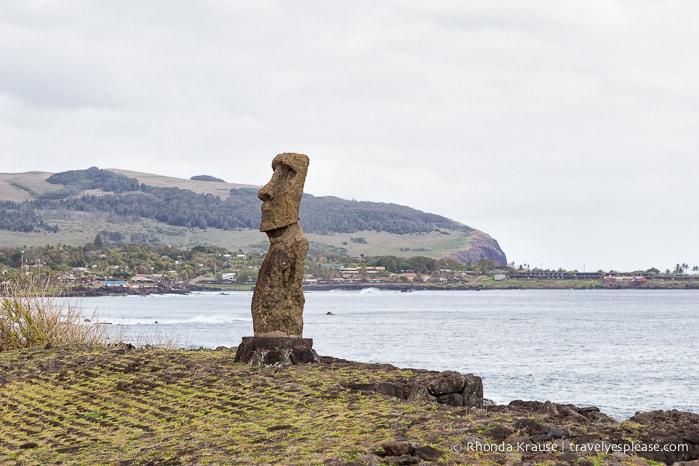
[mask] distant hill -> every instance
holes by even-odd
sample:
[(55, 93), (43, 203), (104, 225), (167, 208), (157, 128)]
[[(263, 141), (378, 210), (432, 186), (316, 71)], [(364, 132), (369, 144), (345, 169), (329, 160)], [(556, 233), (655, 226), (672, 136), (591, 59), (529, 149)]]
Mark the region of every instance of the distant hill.
[[(186, 247), (208, 244), (244, 250), (267, 248), (266, 236), (258, 231), (260, 216), (260, 202), (256, 197), (258, 186), (229, 183), (209, 175), (198, 175), (188, 180), (123, 170), (91, 168), (84, 170), (75, 170), (58, 173), (34, 172), (0, 175), (0, 246), (25, 246), (55, 244), (80, 245), (92, 241), (99, 232), (106, 241), (160, 243)], [(314, 250), (330, 254), (367, 255), (425, 256), (439, 259), (448, 257), (464, 263), (488, 259), (502, 265), (506, 264), (506, 257), (495, 240), (485, 233), (447, 218), (396, 204), (350, 201), (334, 197), (319, 197), (304, 193), (299, 217)]]

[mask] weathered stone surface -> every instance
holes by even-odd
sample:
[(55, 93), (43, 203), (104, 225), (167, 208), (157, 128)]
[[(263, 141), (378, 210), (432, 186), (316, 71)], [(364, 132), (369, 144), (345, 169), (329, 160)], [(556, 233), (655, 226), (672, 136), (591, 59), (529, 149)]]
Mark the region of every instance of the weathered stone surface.
[(427, 388), (427, 377), (415, 377), (409, 382), (408, 395), (407, 400), (412, 402), (425, 403), (431, 403), (436, 401), (435, 397), (430, 394)]
[(471, 407), (482, 408), (484, 403), (483, 392), (483, 386), (481, 377), (471, 374), (464, 374), (464, 386), (462, 392), (464, 406)]
[(387, 456), (391, 456), (412, 455), (415, 450), (415, 445), (408, 441), (388, 441), (383, 443), (382, 442), (382, 447), (386, 453)]
[(395, 397), (401, 399), (407, 399), (406, 386), (404, 383), (396, 382), (374, 382), (372, 383), (350, 383), (346, 386), (351, 390), (354, 390), (366, 393), (374, 393), (387, 396)]
[(308, 250), (308, 243), (298, 223), (283, 229), (279, 237), (274, 236), (277, 232), (269, 233), (270, 247), (260, 269), (251, 305), (254, 332), (255, 336), (286, 337), (301, 337), (303, 329), (303, 319), (302, 314), (305, 301), (302, 288), (305, 258)]
[(349, 389), (364, 392), (368, 392), (391, 396), (414, 402), (427, 403), (439, 403), (453, 406), (483, 408), (483, 388), (481, 378), (472, 374), (463, 375), (453, 371), (444, 371), (440, 373), (425, 371), (425, 375), (421, 375), (407, 380), (395, 380), (383, 382), (359, 383), (350, 383), (345, 386)]
[(298, 222), (299, 208), (306, 176), (309, 164), (309, 159), (306, 155), (293, 153), (283, 153), (276, 156), (272, 162), (273, 175), (268, 183), (258, 191), (258, 198), (263, 201), (260, 231), (267, 232), (288, 226)]
[(449, 393), (447, 394), (437, 397), (439, 403), (457, 407), (464, 406), (464, 400), (463, 396), (459, 393)]
[(415, 447), (414, 457), (415, 456), (423, 460), (428, 461), (435, 462), (439, 460), (445, 453), (433, 447), (428, 446)]
[(368, 454), (359, 458), (355, 461), (348, 461), (344, 455), (324, 461), (322, 464), (329, 466), (381, 466), (381, 459), (379, 456), (372, 454)]
[(482, 434), (486, 437), (491, 439), (496, 442), (503, 441), (514, 433), (515, 431), (514, 429), (508, 426), (504, 425), (499, 425), (495, 427), (487, 430)]
[(400, 466), (407, 465), (419, 464), (421, 462), (420, 458), (414, 456), (408, 455), (403, 455), (399, 456), (392, 456), (387, 458), (386, 460), (388, 464)]
[(313, 340), (305, 338), (285, 337), (243, 337), (242, 341), (237, 350), (234, 361), (260, 366), (283, 366), (319, 362), (319, 357), (312, 348)]
[(459, 372), (447, 370), (441, 372), (435, 377), (430, 378), (427, 383), (428, 392), (433, 396), (438, 397), (448, 394), (461, 392), (464, 386), (465, 382), (464, 376)]
[(628, 420), (641, 425), (632, 431), (634, 436), (643, 443), (673, 446), (677, 450), (681, 444), (682, 451), (658, 451), (638, 452), (639, 456), (669, 464), (682, 461), (690, 461), (699, 459), (699, 414), (675, 410), (665, 411), (658, 410), (642, 413), (637, 413)]
[(251, 306), (254, 335), (268, 337), (301, 337), (303, 328), (303, 309), (305, 302), (302, 287), (305, 260), (308, 250), (308, 242), (298, 220), (299, 208), (309, 161), (308, 157), (302, 154), (284, 153), (275, 157), (272, 163), (273, 173), (271, 180), (259, 190), (258, 197), (263, 201), (260, 230), (266, 232), (270, 241), (270, 248), (259, 271)]
[(483, 259), (491, 260), (499, 265), (506, 265), (508, 261), (505, 254), (501, 249), (497, 241), (485, 233), (479, 232), (472, 236), (469, 242), (469, 249), (453, 253), (448, 257), (462, 264), (475, 263)]

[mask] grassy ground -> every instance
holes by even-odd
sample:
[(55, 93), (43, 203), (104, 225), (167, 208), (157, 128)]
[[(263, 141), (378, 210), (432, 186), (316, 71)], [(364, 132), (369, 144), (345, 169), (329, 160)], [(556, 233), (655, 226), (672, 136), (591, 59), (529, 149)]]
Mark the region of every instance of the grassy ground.
[[(210, 228), (205, 230), (167, 225), (148, 219), (136, 218), (116, 224), (108, 215), (99, 213), (69, 212), (57, 216), (45, 215), (46, 223), (59, 226), (59, 233), (36, 232), (25, 233), (0, 230), (0, 244), (30, 247), (38, 247), (50, 244), (63, 244), (73, 246), (81, 246), (91, 242), (100, 231), (118, 231), (128, 239), (134, 233), (159, 243), (189, 248), (199, 245), (214, 245), (224, 247), (232, 251), (242, 250), (247, 251), (268, 248), (268, 237), (256, 229), (250, 229), (227, 231)], [(343, 253), (356, 257), (362, 254), (369, 256), (378, 255), (394, 255), (402, 257), (425, 256), (439, 259), (468, 248), (468, 234), (454, 230), (448, 235), (435, 232), (423, 234), (401, 235), (382, 232), (359, 232), (352, 234), (321, 235), (317, 234), (307, 234), (312, 248), (331, 254)], [(355, 243), (350, 240), (354, 235), (366, 238), (366, 243)]]
[[(417, 441), (431, 443), (430, 429), (419, 428), (430, 422), (425, 417), (441, 407), (422, 408), (377, 396), (364, 396), (342, 390), (341, 383), (348, 381), (406, 377), (410, 372), (372, 366), (364, 370), (314, 365), (272, 369), (256, 368), (233, 363), (234, 351), (190, 351), (146, 349), (132, 351), (94, 347), (60, 347), (47, 350), (29, 350), (0, 353), (0, 364), (3, 368), (0, 435), (0, 464), (225, 464), (265, 464), (279, 462), (286, 464), (317, 464), (328, 458), (351, 460), (379, 447), (382, 442), (406, 434)], [(455, 422), (456, 416), (450, 414), (448, 422)]]
[[(419, 404), (374, 394), (365, 394), (347, 389), (347, 384), (386, 381), (403, 381), (425, 372), (323, 358), (322, 364), (276, 368), (260, 368), (234, 363), (234, 349), (192, 351), (73, 345), (0, 352), (0, 465), (34, 465), (57, 464), (85, 465), (276, 464), (378, 464), (389, 460), (374, 455), (385, 441), (408, 440), (419, 446), (430, 446), (440, 453), (439, 464), (511, 464), (524, 458), (520, 453), (470, 451), (464, 447), (469, 441), (492, 442), (508, 437), (513, 441), (526, 440), (526, 428), (546, 423), (546, 414), (516, 413), (503, 409), (454, 408), (433, 404)], [(549, 453), (543, 456), (529, 455), (536, 464), (658, 464), (634, 457), (608, 457), (595, 454), (567, 459)], [(609, 419), (587, 426), (559, 419), (559, 425), (580, 438), (590, 433), (619, 427)]]

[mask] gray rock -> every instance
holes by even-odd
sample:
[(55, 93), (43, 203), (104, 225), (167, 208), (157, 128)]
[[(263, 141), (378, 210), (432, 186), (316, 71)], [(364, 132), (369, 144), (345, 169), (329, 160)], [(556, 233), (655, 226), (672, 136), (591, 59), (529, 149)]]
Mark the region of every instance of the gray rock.
[(458, 407), (464, 406), (464, 397), (459, 393), (449, 393), (444, 395), (437, 397), (439, 403)]
[(414, 456), (426, 461), (437, 462), (443, 455), (444, 457), (445, 453), (437, 449), (430, 446), (422, 446), (415, 448)]
[(464, 386), (462, 392), (464, 400), (464, 406), (470, 407), (483, 408), (483, 386), (481, 377), (471, 374), (466, 374), (464, 377)]
[(388, 456), (393, 456), (412, 455), (415, 451), (415, 446), (411, 442), (407, 441), (389, 441), (382, 443), (382, 447)]
[(449, 370), (441, 372), (427, 381), (427, 389), (430, 395), (437, 397), (451, 393), (459, 393), (463, 390), (465, 382), (464, 375), (458, 372)]
[(418, 464), (421, 462), (420, 458), (414, 456), (408, 455), (397, 456), (389, 457), (385, 460), (389, 463), (387, 464), (398, 465), (407, 465)]

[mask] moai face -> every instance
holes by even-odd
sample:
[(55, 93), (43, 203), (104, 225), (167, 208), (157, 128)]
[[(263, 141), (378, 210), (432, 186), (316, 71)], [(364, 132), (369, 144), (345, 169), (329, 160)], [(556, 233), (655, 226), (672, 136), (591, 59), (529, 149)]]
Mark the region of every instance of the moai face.
[(259, 231), (267, 232), (288, 226), (298, 222), (299, 208), (310, 158), (302, 154), (284, 153), (276, 156), (272, 161), (273, 175), (269, 182), (258, 191), (258, 198), (263, 201), (262, 208), (262, 217)]

